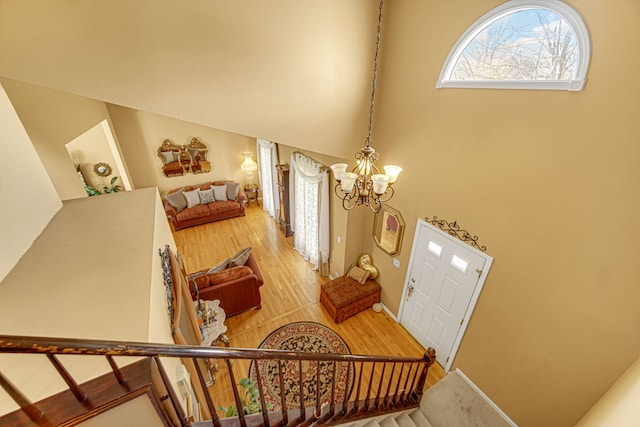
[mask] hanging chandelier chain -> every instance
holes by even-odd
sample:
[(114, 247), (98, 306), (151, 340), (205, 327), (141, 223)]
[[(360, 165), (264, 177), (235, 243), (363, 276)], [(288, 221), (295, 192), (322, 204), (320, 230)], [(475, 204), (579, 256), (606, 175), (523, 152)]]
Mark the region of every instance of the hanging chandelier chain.
[(383, 204), (392, 198), (395, 192), (393, 186), (402, 168), (395, 165), (384, 165), (384, 173), (380, 172), (375, 163), (379, 155), (372, 146), (372, 132), (379, 61), (383, 15), (383, 6), (384, 0), (379, 0), (379, 10), (373, 70), (368, 132), (365, 142), (365, 146), (360, 151), (355, 153), (356, 165), (351, 171), (347, 173), (348, 163), (338, 163), (331, 165), (337, 182), (334, 189), (336, 194), (342, 201), (342, 205), (345, 210), (350, 210), (358, 206), (368, 206), (375, 214), (379, 212)]
[(383, 0), (380, 0), (379, 7), (379, 12), (377, 30), (376, 46), (374, 58), (373, 79), (372, 84), (372, 88), (369, 117), (368, 134), (366, 141), (366, 146), (369, 147), (372, 141), (372, 130), (373, 118), (375, 101), (375, 97), (377, 82), (377, 75), (379, 59), (380, 42), (381, 38), (381, 33), (383, 14), (382, 15), (383, 7)]

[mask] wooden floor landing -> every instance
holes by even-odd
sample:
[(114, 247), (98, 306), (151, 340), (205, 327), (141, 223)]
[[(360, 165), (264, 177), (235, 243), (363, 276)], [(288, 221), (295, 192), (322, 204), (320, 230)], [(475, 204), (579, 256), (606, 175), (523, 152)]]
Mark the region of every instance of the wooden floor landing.
[[(268, 334), (279, 327), (291, 322), (306, 320), (321, 323), (336, 331), (348, 344), (353, 354), (422, 357), (425, 350), (403, 327), (384, 312), (378, 313), (367, 310), (336, 325), (319, 303), (320, 284), (328, 280), (319, 276), (311, 267), (293, 248), (293, 238), (283, 236), (273, 219), (259, 207), (253, 204), (246, 209), (246, 216), (220, 221), (173, 232), (177, 247), (182, 255), (188, 273), (211, 266), (231, 256), (241, 249), (250, 245), (263, 274), (265, 283), (261, 288), (262, 308), (258, 310), (253, 309), (228, 319), (226, 323), (232, 347), (247, 348), (256, 348)], [(442, 367), (436, 363), (429, 372), (426, 386), (430, 386), (445, 376)], [(237, 367), (240, 377), (246, 376), (247, 367), (240, 363)]]

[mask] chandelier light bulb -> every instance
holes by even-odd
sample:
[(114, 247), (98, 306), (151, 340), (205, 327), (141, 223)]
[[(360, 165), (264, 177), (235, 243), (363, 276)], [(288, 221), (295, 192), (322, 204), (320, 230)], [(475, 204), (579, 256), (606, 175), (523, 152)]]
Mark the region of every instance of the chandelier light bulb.
[(403, 170), (402, 167), (395, 165), (385, 165), (383, 168), (385, 172), (386, 175), (390, 177), (389, 183), (391, 184), (395, 183), (400, 173)]

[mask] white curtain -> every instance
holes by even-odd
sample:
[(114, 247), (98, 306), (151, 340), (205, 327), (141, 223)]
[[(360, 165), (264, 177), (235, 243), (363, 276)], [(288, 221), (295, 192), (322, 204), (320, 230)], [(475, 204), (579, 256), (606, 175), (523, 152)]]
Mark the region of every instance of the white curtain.
[(259, 168), (259, 178), (262, 191), (263, 210), (267, 211), (271, 217), (277, 220), (279, 217), (279, 211), (280, 207), (279, 203), (278, 188), (276, 165), (278, 164), (278, 160), (277, 144), (266, 140), (257, 139), (257, 153)]
[(291, 224), (294, 234), (294, 248), (305, 257), (322, 276), (328, 276), (329, 270), (329, 176), (327, 167), (299, 152), (295, 152), (291, 155), (290, 164), (290, 201), (292, 213)]

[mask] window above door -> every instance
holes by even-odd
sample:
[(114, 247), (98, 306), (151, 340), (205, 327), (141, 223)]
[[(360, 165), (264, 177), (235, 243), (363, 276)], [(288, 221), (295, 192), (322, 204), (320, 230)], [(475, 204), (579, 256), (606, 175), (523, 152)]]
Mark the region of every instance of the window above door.
[(436, 84), (437, 88), (488, 88), (562, 90), (578, 91), (584, 88), (590, 57), (590, 43), (587, 28), (579, 14), (572, 8), (559, 0), (510, 0), (485, 14), (466, 30), (449, 53)]

